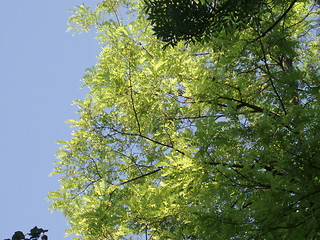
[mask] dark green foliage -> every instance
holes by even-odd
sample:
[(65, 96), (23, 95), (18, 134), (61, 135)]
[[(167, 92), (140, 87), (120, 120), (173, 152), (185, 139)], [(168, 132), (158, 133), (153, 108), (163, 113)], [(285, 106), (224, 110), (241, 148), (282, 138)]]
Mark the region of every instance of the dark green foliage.
[(175, 45), (179, 41), (191, 42), (198, 41), (207, 40), (210, 36), (218, 34), (222, 31), (231, 32), (235, 30), (240, 30), (246, 27), (254, 21), (258, 19), (258, 13), (263, 9), (264, 1), (262, 0), (234, 0), (214, 1), (210, 3), (207, 1), (181, 0), (145, 0), (146, 7), (144, 9), (148, 16), (148, 20), (153, 24), (153, 28), (157, 37), (171, 45)]
[(23, 240), (21, 239), (28, 240), (38, 240), (41, 236), (41, 240), (48, 240), (48, 236), (44, 234), (49, 230), (45, 230), (36, 226), (30, 230), (30, 233), (26, 234), (30, 236), (30, 238), (26, 238), (24, 233), (20, 231), (16, 231), (12, 237), (11, 239), (4, 239), (7, 240)]
[(36, 226), (32, 229), (31, 229), (29, 234), (27, 235), (30, 235), (30, 239), (37, 239), (44, 233), (48, 231), (49, 230), (45, 230), (41, 228), (37, 228)]
[(16, 231), (12, 237), (12, 240), (18, 240), (25, 239), (25, 235), (20, 231)]

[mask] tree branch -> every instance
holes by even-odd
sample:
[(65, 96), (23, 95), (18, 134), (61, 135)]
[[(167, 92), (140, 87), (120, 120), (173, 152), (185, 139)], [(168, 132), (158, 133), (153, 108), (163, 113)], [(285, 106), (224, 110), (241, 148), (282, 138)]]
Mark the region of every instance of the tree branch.
[[(236, 99), (228, 97), (223, 96), (219, 96), (218, 98), (228, 100), (239, 103), (239, 106), (238, 104), (237, 109), (241, 109), (239, 108), (246, 106), (244, 107), (248, 107), (252, 109), (254, 113), (255, 112), (260, 112), (260, 113), (264, 111), (264, 108), (248, 103), (241, 100)], [(279, 117), (280, 115), (277, 113), (269, 110), (269, 113), (273, 115), (275, 115)]]
[(272, 31), (272, 30), (288, 13), (293, 7), (294, 5), (297, 1), (298, 0), (293, 0), (290, 5), (282, 15), (267, 29), (259, 36), (256, 38), (250, 41), (249, 43), (252, 43), (259, 40), (264, 37), (271, 31)]
[(159, 168), (155, 170), (139, 176), (128, 180), (122, 182), (117, 185), (123, 185), (131, 182), (145, 177), (160, 171), (162, 168), (163, 167), (157, 167)]
[(185, 155), (185, 153), (175, 148), (174, 147), (173, 145), (169, 145), (158, 141), (143, 135), (141, 133), (135, 134), (137, 133), (130, 133), (122, 132), (116, 129), (112, 128), (109, 128), (112, 130), (120, 134), (132, 136), (141, 137), (152, 142), (160, 145), (163, 146), (170, 148), (182, 154), (183, 155)]
[(167, 117), (163, 119), (165, 120), (182, 120), (197, 119), (206, 118), (210, 116), (205, 115), (201, 116), (201, 115), (199, 116), (184, 116), (178, 117), (180, 116), (176, 117)]
[(132, 106), (134, 113), (138, 128), (138, 131), (141, 136), (141, 128), (137, 113), (134, 102), (133, 95), (133, 88), (131, 78), (131, 73), (130, 62), (128, 62), (129, 66), (129, 79), (130, 87), (129, 85), (130, 91), (130, 97), (132, 105)]
[(270, 82), (273, 89), (277, 97), (284, 112), (286, 114), (287, 112), (281, 97), (280, 96), (276, 88), (272, 79), (272, 75), (267, 62), (266, 54), (263, 44), (261, 40), (259, 40), (260, 46), (261, 44), (261, 48), (263, 55), (263, 60), (267, 73), (267, 74), (269, 78), (269, 82)]

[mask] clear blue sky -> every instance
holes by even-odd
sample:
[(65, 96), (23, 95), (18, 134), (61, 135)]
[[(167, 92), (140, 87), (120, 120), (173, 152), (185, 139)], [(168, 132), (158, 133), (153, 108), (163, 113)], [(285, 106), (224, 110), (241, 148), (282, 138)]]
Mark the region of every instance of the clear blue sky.
[[(0, 240), (11, 237), (16, 230), (27, 232), (36, 225), (49, 230), (48, 235), (50, 240), (70, 239), (64, 237), (64, 231), (67, 227), (66, 221), (62, 214), (58, 212), (51, 213), (48, 208), (49, 204), (45, 199), (48, 191), (58, 188), (59, 184), (56, 178), (48, 177), (53, 167), (53, 163), (56, 159), (54, 155), (59, 146), (54, 142), (61, 139), (69, 139), (71, 130), (65, 120), (76, 118), (76, 107), (70, 105), (74, 99), (82, 99), (86, 91), (80, 89), (82, 77), (86, 68), (95, 64), (97, 55), (101, 47), (94, 38), (93, 34), (82, 33), (73, 37), (71, 33), (66, 33), (67, 25), (67, 20), (70, 14), (66, 11), (83, 2), (72, 0), (53, 0), (49, 1), (37, 0), (2, 0), (0, 10), (0, 79), (1, 83), (0, 106), (0, 147)], [(98, 1), (89, 0), (91, 4)]]

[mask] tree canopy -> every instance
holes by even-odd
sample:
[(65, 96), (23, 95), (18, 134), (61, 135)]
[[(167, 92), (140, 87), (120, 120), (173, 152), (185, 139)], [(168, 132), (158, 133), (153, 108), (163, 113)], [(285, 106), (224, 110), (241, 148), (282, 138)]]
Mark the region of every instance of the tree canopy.
[[(13, 235), (11, 239), (4, 239), (7, 240), (37, 240), (41, 238), (41, 240), (48, 240), (48, 236), (44, 233), (48, 232), (48, 230), (45, 230), (36, 226), (30, 230), (30, 233), (25, 234), (21, 231), (16, 231)], [(26, 238), (26, 235), (28, 235), (29, 237), (30, 238)]]
[[(158, 37), (169, 44), (174, 45), (179, 41), (193, 42), (196, 41), (208, 40), (213, 36), (218, 36), (223, 31), (231, 32), (232, 31), (246, 29), (250, 23), (260, 21), (260, 17), (267, 9), (269, 7), (270, 1), (262, 0), (231, 0), (215, 1), (175, 0), (145, 0), (146, 5), (144, 10), (148, 14), (148, 18), (154, 26), (153, 29)], [(277, 1), (281, 3), (283, 6), (286, 1)]]
[[(79, 234), (79, 239), (127, 239), (134, 234), (147, 233), (149, 239), (317, 239), (320, 235), (320, 146), (320, 116), (319, 7), (315, 1), (308, 0), (294, 1), (255, 1), (259, 6), (259, 12), (239, 13), (243, 6), (237, 5), (224, 11), (235, 11), (235, 20), (226, 20), (227, 24), (219, 26), (221, 31), (206, 32), (206, 41), (196, 39), (186, 46), (183, 38), (174, 42), (174, 47), (168, 46), (164, 49), (166, 38), (157, 38), (155, 24), (146, 13), (147, 3), (161, 1), (108, 1), (102, 1), (94, 8), (83, 5), (77, 6), (70, 20), (71, 30), (96, 30), (102, 49), (95, 66), (87, 70), (82, 82), (91, 90), (84, 99), (75, 101), (79, 108), (79, 119), (70, 121), (74, 127), (71, 140), (62, 141), (54, 174), (60, 175), (61, 188), (50, 193), (49, 198), (53, 201), (52, 208), (63, 211), (72, 226), (67, 232)], [(245, 21), (246, 25), (239, 27), (230, 23)], [(205, 6), (215, 4), (215, 1), (202, 1)], [(235, 1), (216, 1), (217, 5), (221, 4)], [(188, 1), (202, 6), (200, 1)]]
[[(144, 0), (145, 4), (144, 10), (148, 15), (148, 19), (153, 25), (153, 29), (158, 38), (173, 46), (180, 41), (188, 42), (203, 41), (209, 41), (213, 37), (219, 38), (222, 31), (227, 33), (238, 32), (251, 27), (255, 28), (265, 22), (264, 27), (259, 29), (264, 31), (257, 38), (263, 37), (285, 18), (289, 12), (298, 1), (296, 0), (279, 0), (275, 1), (263, 0), (197, 0)], [(272, 13), (273, 11), (272, 20), (266, 23), (263, 15)]]

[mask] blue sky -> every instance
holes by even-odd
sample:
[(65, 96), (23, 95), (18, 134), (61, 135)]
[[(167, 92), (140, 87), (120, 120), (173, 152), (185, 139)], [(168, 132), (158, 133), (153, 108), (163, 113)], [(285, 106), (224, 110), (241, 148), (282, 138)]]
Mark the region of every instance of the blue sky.
[[(0, 146), (0, 240), (11, 237), (16, 230), (27, 232), (36, 225), (49, 230), (48, 235), (50, 240), (71, 239), (63, 238), (67, 223), (62, 214), (58, 212), (51, 213), (48, 207), (50, 203), (44, 199), (49, 191), (58, 188), (59, 184), (56, 178), (48, 177), (53, 167), (53, 163), (56, 159), (54, 155), (59, 148), (55, 141), (70, 138), (71, 130), (65, 120), (76, 118), (76, 106), (72, 106), (71, 102), (76, 99), (82, 99), (87, 91), (80, 89), (81, 83), (80, 79), (84, 74), (86, 68), (94, 65), (101, 47), (94, 38), (94, 33), (84, 33), (74, 36), (70, 33), (66, 33), (67, 25), (67, 20), (70, 14), (66, 11), (83, 2), (72, 0), (54, 0), (50, 1), (36, 0), (2, 0), (0, 11), (0, 77), (1, 83), (0, 106)], [(90, 0), (90, 3), (97, 2)]]

